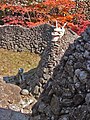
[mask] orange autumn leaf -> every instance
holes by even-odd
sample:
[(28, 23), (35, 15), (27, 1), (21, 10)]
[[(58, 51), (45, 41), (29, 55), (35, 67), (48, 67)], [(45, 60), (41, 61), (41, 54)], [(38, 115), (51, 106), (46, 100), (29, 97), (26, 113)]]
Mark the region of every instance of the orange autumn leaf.
[(1, 3), (0, 7), (2, 10), (6, 10), (4, 9), (7, 8), (7, 5), (5, 4), (2, 5)]
[(74, 24), (72, 23), (68, 23), (67, 26), (70, 27), (74, 27)]
[(70, 21), (74, 18), (73, 17), (72, 15), (68, 15), (67, 17), (66, 15), (66, 20), (69, 21)]
[(78, 30), (78, 25), (74, 25), (73, 23), (68, 23), (67, 26), (73, 30), (74, 28), (74, 30)]

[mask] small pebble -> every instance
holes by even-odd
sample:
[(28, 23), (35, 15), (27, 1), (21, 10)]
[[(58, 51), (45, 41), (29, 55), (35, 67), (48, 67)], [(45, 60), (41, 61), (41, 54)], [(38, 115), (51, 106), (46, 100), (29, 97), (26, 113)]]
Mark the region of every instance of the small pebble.
[(29, 91), (27, 89), (23, 89), (22, 91), (21, 89), (21, 94), (24, 95), (29, 95)]

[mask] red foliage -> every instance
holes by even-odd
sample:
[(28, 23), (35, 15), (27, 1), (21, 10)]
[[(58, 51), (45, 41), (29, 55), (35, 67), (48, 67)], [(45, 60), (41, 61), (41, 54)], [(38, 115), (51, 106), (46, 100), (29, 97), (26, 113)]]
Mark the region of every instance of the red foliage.
[(69, 12), (73, 9), (75, 9), (76, 3), (74, 1), (68, 0), (45, 0), (47, 1), (37, 4), (35, 4), (27, 6), (16, 6), (9, 4), (0, 4), (0, 9), (2, 12), (3, 13), (1, 17), (0, 18), (1, 19), (3, 20), (5, 24), (12, 24), (16, 25), (18, 24), (26, 27), (30, 27), (47, 22), (49, 21), (50, 22), (54, 24), (55, 21), (57, 20), (60, 25), (62, 25), (66, 22), (68, 22), (68, 24), (67, 26), (69, 27), (77, 33), (79, 34), (84, 31), (87, 26), (90, 25), (90, 21), (85, 21), (86, 19), (86, 17), (83, 11), (84, 8), (82, 7), (83, 6), (83, 2), (82, 2), (78, 5), (81, 7), (78, 12), (73, 14)]

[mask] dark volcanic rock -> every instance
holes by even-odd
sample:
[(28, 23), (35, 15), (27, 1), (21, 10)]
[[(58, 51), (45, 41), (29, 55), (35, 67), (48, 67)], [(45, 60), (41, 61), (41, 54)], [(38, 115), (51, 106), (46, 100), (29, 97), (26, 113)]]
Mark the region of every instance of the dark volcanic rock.
[[(77, 39), (71, 44), (69, 46), (66, 50), (64, 54), (61, 58), (58, 65), (54, 68), (53, 74), (52, 77), (52, 81), (50, 78), (50, 84), (48, 80), (46, 87), (45, 88), (39, 99), (39, 106), (43, 101), (43, 104), (47, 106), (47, 107), (50, 106), (49, 111), (50, 109), (50, 113), (46, 114), (43, 108), (41, 113), (40, 111), (39, 113), (38, 109), (36, 111), (36, 113), (40, 115), (41, 117), (44, 113), (46, 120), (89, 120), (90, 118), (90, 47), (90, 27), (88, 27), (84, 33)], [(45, 96), (50, 99), (46, 102), (45, 102), (44, 98), (46, 98)], [(36, 106), (38, 107), (38, 103), (37, 101)], [(60, 39), (62, 40), (65, 38), (63, 37)], [(66, 36), (68, 37), (68, 35), (66, 32)], [(35, 108), (36, 107), (33, 107), (33, 111)], [(60, 50), (59, 53), (57, 54), (60, 54)], [(35, 116), (35, 114), (32, 115)]]

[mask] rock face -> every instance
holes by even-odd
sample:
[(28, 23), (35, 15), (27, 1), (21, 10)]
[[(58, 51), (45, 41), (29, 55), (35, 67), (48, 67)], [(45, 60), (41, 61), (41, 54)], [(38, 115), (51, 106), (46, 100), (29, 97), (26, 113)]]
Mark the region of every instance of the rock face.
[[(37, 103), (33, 106), (33, 113), (32, 115), (34, 120), (38, 115), (40, 120), (82, 120), (89, 120), (90, 118), (90, 48), (89, 50), (90, 42), (90, 27), (88, 27), (85, 32), (81, 34), (81, 37), (79, 37), (72, 43), (69, 46), (66, 50), (64, 54), (60, 60), (59, 63), (54, 69), (52, 77), (49, 80), (45, 86), (43, 93), (41, 94), (39, 99)], [(61, 40), (62, 41), (63, 37)]]

